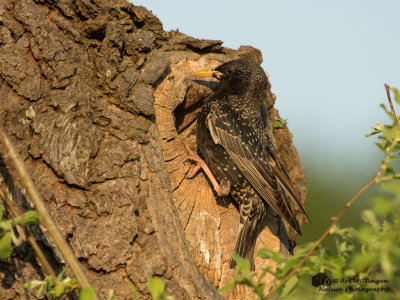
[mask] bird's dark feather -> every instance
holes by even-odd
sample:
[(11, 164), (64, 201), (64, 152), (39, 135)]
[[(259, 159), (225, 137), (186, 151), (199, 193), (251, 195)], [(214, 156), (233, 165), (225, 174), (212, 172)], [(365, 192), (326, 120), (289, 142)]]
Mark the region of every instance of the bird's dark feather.
[[(268, 79), (260, 66), (250, 61), (236, 60), (223, 64), (214, 70), (219, 71), (220, 88), (208, 98), (200, 113), (197, 125), (197, 139), (199, 150), (218, 181), (229, 181), (231, 184), (230, 197), (239, 206), (240, 218), (238, 234), (235, 250), (241, 257), (249, 259), (251, 263), (251, 269), (254, 270), (254, 249), (258, 234), (261, 232), (268, 207), (271, 206), (289, 226), (293, 228), (297, 233), (301, 234), (299, 225), (292, 211), (292, 203), (296, 203), (304, 214), (305, 212), (285, 167), (268, 134), (268, 110), (264, 103), (268, 87)], [(230, 267), (234, 266), (235, 262), (231, 260)]]
[[(273, 171), (285, 192), (293, 199), (304, 215), (310, 220), (303, 206), (300, 201), (300, 199), (294, 187), (289, 175), (283, 162), (278, 153), (267, 132), (266, 135), (266, 141), (268, 146), (268, 150), (269, 154), (268, 159), (270, 165)], [(266, 130), (268, 127), (268, 108), (263, 102), (261, 105), (261, 114)]]
[[(281, 163), (274, 161), (274, 167), (271, 166), (271, 159), (275, 158), (270, 154), (269, 147), (261, 141), (261, 137), (257, 134), (257, 130), (252, 124), (245, 119), (235, 110), (231, 109), (227, 103), (216, 103), (211, 105), (210, 113), (207, 118), (207, 125), (215, 143), (223, 146), (226, 151), (246, 178), (268, 204), (301, 235), (300, 227), (297, 221), (294, 217), (283, 196), (281, 190), (280, 182), (275, 175), (274, 169), (280, 172), (282, 184), (286, 184), (290, 195), (293, 188), (290, 181), (285, 178), (285, 174), (280, 168)], [(293, 193), (297, 199), (297, 193)]]

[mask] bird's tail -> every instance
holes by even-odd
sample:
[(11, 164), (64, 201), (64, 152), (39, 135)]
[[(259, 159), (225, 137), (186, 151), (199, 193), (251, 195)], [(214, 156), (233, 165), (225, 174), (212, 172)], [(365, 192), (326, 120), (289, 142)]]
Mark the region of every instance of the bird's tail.
[[(252, 227), (255, 225), (249, 222), (244, 223), (246, 224), (240, 224), (235, 249), (234, 251), (241, 257), (250, 261), (250, 269), (253, 270), (255, 269), (254, 262), (254, 250), (257, 238), (256, 230)], [(231, 257), (230, 264), (230, 268), (234, 268), (236, 265), (236, 261)]]
[[(243, 209), (241, 209), (241, 220), (238, 231), (236, 245), (234, 251), (241, 257), (250, 261), (250, 270), (253, 271), (255, 270), (254, 257), (254, 250), (258, 235), (259, 235), (261, 226), (262, 220), (266, 212), (265, 210), (265, 206), (261, 204), (261, 208), (260, 205), (257, 210), (262, 210), (255, 213), (254, 206), (252, 211), (247, 212), (243, 212)], [(230, 268), (234, 268), (236, 265), (235, 259), (230, 259)]]

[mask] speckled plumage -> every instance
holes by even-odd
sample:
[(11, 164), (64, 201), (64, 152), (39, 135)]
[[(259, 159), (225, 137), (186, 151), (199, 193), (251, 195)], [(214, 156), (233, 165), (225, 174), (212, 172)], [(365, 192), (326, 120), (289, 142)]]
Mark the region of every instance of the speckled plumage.
[[(288, 200), (295, 201), (302, 211), (306, 215), (283, 163), (274, 147), (267, 133), (267, 120), (268, 112), (264, 102), (267, 90), (268, 79), (261, 67), (253, 62), (242, 60), (234, 60), (216, 68), (221, 87), (208, 98), (200, 113), (197, 126), (197, 142), (201, 154), (214, 175), (219, 182), (230, 182), (231, 186), (230, 195), (237, 204), (240, 211), (240, 222), (235, 250), (241, 257), (249, 259), (254, 270), (254, 246), (269, 204), (291, 227), (301, 234), (299, 225), (287, 203)], [(235, 263), (231, 261), (231, 268)]]

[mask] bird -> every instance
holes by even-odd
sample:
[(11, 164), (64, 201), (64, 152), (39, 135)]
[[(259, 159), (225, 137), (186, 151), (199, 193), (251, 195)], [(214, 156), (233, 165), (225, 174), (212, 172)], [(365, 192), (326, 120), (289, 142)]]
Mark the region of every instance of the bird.
[[(186, 146), (188, 158), (196, 163), (195, 168), (186, 176), (191, 179), (202, 168), (210, 180), (216, 193), (220, 196), (229, 196), (237, 206), (240, 215), (238, 232), (234, 251), (241, 257), (250, 261), (250, 269), (254, 271), (254, 250), (257, 238), (263, 227), (263, 221), (266, 216), (267, 208), (271, 207), (284, 221), (285, 225), (291, 227), (297, 234), (301, 235), (300, 227), (289, 204), (295, 203), (303, 214), (309, 219), (291, 180), (286, 168), (268, 133), (268, 109), (264, 102), (267, 94), (268, 78), (261, 66), (249, 60), (238, 59), (224, 63), (212, 70), (203, 70), (193, 75), (203, 77), (213, 77), (219, 80), (219, 88), (205, 100), (200, 112), (197, 123), (196, 134), (199, 155)], [(235, 267), (235, 259), (230, 259), (230, 269)]]

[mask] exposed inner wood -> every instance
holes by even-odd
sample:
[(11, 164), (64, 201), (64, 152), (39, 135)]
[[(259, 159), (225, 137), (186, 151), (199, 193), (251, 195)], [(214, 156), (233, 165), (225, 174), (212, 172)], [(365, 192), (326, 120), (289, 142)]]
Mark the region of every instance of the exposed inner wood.
[[(233, 272), (229, 267), (229, 261), (235, 245), (239, 216), (237, 209), (230, 202), (228, 198), (218, 197), (214, 192), (210, 183), (201, 171), (192, 179), (186, 179), (185, 176), (193, 166), (190, 162), (185, 161), (186, 154), (184, 144), (188, 145), (193, 151), (197, 151), (196, 136), (196, 121), (202, 105), (207, 97), (218, 87), (218, 83), (213, 79), (199, 80), (192, 75), (196, 72), (205, 69), (213, 68), (222, 63), (218, 60), (203, 56), (197, 60), (182, 61), (170, 66), (171, 71), (155, 91), (155, 109), (156, 119), (162, 140), (163, 152), (170, 178), (174, 201), (182, 223), (193, 259), (203, 275), (216, 287), (220, 287), (232, 278)], [(285, 251), (278, 237), (282, 234), (280, 218), (269, 208), (269, 214), (263, 231), (258, 238), (256, 246), (256, 251), (261, 248), (268, 248), (275, 251)], [(233, 300), (246, 294), (250, 298), (252, 292), (241, 287), (226, 295)], [(275, 267), (273, 262), (255, 257), (257, 271), (266, 266)], [(297, 154), (296, 159), (288, 164), (289, 173), (299, 162)], [(294, 180), (304, 182), (304, 175), (301, 170)], [(290, 140), (282, 140), (281, 145), (287, 143), (290, 151), (294, 151)], [(266, 279), (267, 291), (274, 277), (267, 275)], [(271, 107), (270, 112), (271, 118), (278, 113)], [(286, 134), (290, 137), (290, 133), (282, 131), (282, 135)]]

